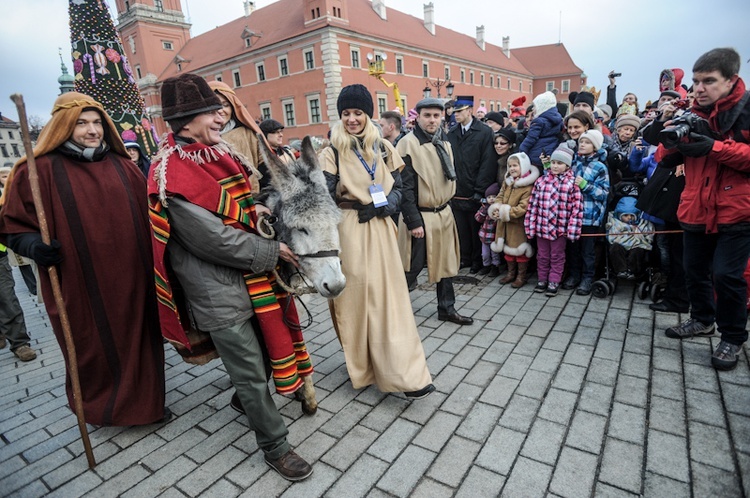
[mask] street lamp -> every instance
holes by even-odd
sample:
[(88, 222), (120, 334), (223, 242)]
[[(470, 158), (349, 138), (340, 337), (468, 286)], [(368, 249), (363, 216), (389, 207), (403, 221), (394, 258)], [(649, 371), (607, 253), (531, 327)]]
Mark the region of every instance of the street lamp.
[(431, 90), (429, 86), (426, 86), (423, 90), (423, 97), (426, 99), (431, 97)]
[(440, 89), (445, 86), (449, 99), (452, 95), (453, 91), (453, 85), (448, 78), (442, 80), (438, 77), (434, 82), (429, 80), (425, 80), (428, 86), (424, 89), (426, 99), (429, 95), (427, 92), (429, 91), (429, 86), (435, 87), (437, 90), (437, 97), (441, 98)]

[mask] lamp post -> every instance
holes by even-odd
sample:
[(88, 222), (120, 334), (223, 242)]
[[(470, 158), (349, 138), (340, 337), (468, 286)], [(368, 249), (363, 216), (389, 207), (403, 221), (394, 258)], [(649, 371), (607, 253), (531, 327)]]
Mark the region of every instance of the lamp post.
[(442, 87), (445, 87), (448, 98), (452, 98), (454, 87), (453, 83), (450, 82), (450, 79), (446, 79), (442, 80), (437, 77), (436, 81), (426, 80), (427, 86), (423, 89), (424, 97), (428, 99), (431, 95), (431, 91), (430, 86), (437, 88), (437, 98), (441, 98), (440, 92)]
[(387, 60), (387, 55), (384, 53), (379, 53), (375, 55), (372, 53), (368, 53), (366, 57), (368, 61), (368, 71), (369, 75), (374, 76), (393, 91), (394, 98), (402, 116), (406, 116), (402, 103), (399, 88), (397, 82), (389, 83), (382, 76), (385, 72), (385, 60)]

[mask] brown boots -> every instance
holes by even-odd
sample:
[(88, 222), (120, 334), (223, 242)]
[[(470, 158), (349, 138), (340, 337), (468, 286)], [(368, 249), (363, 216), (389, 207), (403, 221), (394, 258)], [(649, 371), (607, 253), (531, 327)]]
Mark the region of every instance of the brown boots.
[(500, 279), (500, 284), (503, 285), (512, 282), (516, 279), (518, 268), (517, 262), (514, 260), (512, 261), (507, 261), (507, 272), (505, 276)]
[(510, 284), (514, 288), (519, 288), (526, 284), (528, 279), (527, 273), (528, 267), (528, 262), (524, 262), (520, 263), (517, 263), (517, 276), (515, 280)]

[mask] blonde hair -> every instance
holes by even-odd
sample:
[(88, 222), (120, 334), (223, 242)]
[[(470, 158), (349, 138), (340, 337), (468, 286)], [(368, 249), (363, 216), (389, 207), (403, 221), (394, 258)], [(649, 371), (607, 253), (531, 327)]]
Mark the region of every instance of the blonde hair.
[(372, 163), (375, 158), (375, 151), (379, 152), (382, 139), (378, 130), (368, 117), (364, 129), (360, 135), (352, 135), (346, 129), (342, 120), (335, 123), (331, 131), (331, 145), (336, 148), (341, 156), (351, 160), (355, 160), (354, 150), (358, 150), (367, 163)]

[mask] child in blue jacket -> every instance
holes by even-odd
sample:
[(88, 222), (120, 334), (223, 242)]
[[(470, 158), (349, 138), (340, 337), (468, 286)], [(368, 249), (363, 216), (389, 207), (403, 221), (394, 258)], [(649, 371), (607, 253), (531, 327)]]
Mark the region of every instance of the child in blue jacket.
[(520, 146), (520, 151), (527, 154), (532, 164), (538, 167), (542, 172), (542, 164), (541, 155), (549, 156), (557, 147), (560, 142), (563, 126), (563, 119), (556, 107), (557, 101), (555, 95), (551, 92), (544, 92), (536, 97), (533, 101), (533, 118), (525, 138)]

